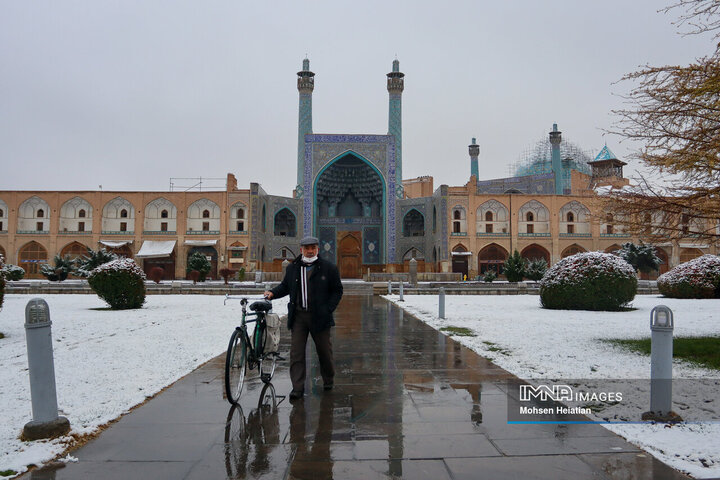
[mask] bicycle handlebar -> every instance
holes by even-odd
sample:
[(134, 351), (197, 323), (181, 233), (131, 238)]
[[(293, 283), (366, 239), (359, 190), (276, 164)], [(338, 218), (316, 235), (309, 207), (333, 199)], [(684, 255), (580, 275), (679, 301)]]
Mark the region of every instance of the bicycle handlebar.
[(226, 305), (227, 300), (241, 300), (241, 305), (245, 306), (246, 305), (247, 305), (249, 301), (260, 300), (265, 300), (272, 301), (264, 297), (255, 298), (242, 296), (232, 296), (226, 293), (225, 298), (223, 304)]

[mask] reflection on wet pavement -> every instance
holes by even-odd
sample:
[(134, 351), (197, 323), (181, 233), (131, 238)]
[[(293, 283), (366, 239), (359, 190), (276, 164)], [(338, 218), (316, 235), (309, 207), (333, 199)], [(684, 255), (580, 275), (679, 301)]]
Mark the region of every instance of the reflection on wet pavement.
[[(290, 402), (287, 361), (280, 364), (271, 385), (263, 385), (253, 372), (238, 407), (231, 407), (222, 397), (223, 356), (213, 360), (106, 430), (99, 438), (73, 453), (80, 461), (33, 472), (31, 478), (83, 479), (87, 478), (216, 479), (266, 478), (271, 479), (365, 479), (388, 478), (429, 479), (575, 479), (579, 478), (638, 479), (679, 479), (684, 477), (598, 425), (507, 425), (507, 402), (505, 382), (513, 376), (377, 296), (346, 296), (338, 309), (333, 341), (336, 361), (335, 390), (324, 392), (315, 354), (307, 355), (310, 360), (305, 399)], [(284, 331), (283, 346), (287, 355), (289, 337)]]

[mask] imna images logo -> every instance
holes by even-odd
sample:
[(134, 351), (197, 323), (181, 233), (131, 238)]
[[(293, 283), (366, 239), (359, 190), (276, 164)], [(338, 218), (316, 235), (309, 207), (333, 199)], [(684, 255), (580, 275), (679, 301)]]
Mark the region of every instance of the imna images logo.
[(558, 402), (569, 401), (585, 401), (618, 402), (622, 401), (622, 392), (596, 392), (574, 391), (571, 386), (563, 384), (532, 386), (534, 385), (520, 385), (519, 391), (520, 395), (520, 401), (526, 402), (536, 400), (543, 402), (552, 401)]
[(573, 389), (567, 385), (551, 385), (553, 386), (543, 385), (536, 386), (528, 385), (520, 385), (520, 401), (531, 401), (534, 399), (545, 402), (546, 401), (573, 401)]

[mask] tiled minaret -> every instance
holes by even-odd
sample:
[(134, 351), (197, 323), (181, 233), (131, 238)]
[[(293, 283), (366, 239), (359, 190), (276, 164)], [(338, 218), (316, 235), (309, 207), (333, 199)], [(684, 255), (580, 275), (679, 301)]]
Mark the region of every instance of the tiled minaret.
[(479, 177), (478, 163), (479, 151), (479, 145), (476, 144), (476, 138), (472, 138), (472, 143), (468, 146), (471, 163), (471, 176), (475, 175), (476, 181)]
[(555, 193), (561, 196), (564, 192), (562, 174), (562, 163), (560, 150), (561, 136), (561, 132), (558, 131), (557, 124), (553, 124), (553, 130), (549, 134), (549, 139), (552, 147), (551, 154), (551, 164), (555, 179)]
[[(404, 89), (404, 73), (399, 72), (399, 62), (396, 58), (392, 65), (392, 72), (387, 74), (387, 87), (389, 94), (389, 121), (388, 134), (395, 136), (396, 158), (396, 185), (402, 186), (402, 114), (402, 93)], [(401, 190), (395, 193), (402, 195)]]
[(312, 133), (312, 95), (314, 88), (314, 78), (315, 74), (309, 69), (309, 59), (305, 58), (303, 61), (303, 69), (298, 74), (297, 86), (299, 93), (299, 111), (298, 134), (297, 180), (297, 185), (296, 189), (298, 196), (302, 196), (302, 188), (304, 181), (305, 135)]

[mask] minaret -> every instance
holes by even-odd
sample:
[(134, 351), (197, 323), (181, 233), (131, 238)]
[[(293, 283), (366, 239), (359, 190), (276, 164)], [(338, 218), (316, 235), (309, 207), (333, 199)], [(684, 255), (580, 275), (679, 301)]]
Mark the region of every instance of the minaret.
[[(303, 59), (303, 69), (298, 74), (297, 86), (299, 93), (299, 111), (298, 134), (297, 180), (297, 187), (303, 187), (304, 183), (305, 134), (312, 134), (312, 95), (314, 88), (314, 78), (315, 74), (309, 69), (309, 58)], [(301, 196), (302, 188), (298, 189), (298, 196)]]
[(479, 145), (476, 144), (476, 138), (472, 138), (472, 143), (468, 146), (469, 150), (469, 153), (471, 161), (471, 176), (475, 176), (476, 180), (479, 178), (478, 162), (479, 150)]
[(552, 168), (555, 178), (555, 193), (561, 196), (564, 192), (562, 174), (562, 164), (560, 151), (561, 133), (557, 128), (557, 124), (553, 123), (553, 131), (549, 132), (549, 137), (552, 148), (551, 158), (552, 164)]
[(388, 134), (395, 136), (396, 154), (396, 185), (402, 186), (402, 114), (401, 116), (402, 93), (404, 89), (404, 73), (399, 72), (399, 62), (396, 58), (392, 65), (392, 72), (387, 74), (387, 87), (389, 94), (389, 123)]

